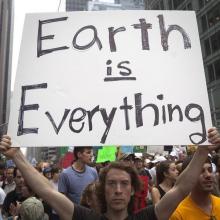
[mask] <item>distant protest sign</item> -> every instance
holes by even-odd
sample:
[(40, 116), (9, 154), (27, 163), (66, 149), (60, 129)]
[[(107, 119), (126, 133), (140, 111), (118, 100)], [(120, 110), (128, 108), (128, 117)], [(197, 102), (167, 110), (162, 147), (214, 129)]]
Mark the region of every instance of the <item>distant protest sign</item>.
[(97, 163), (105, 162), (110, 161), (115, 161), (116, 157), (116, 155), (117, 147), (115, 146), (107, 146), (103, 147), (104, 148), (98, 150), (98, 152), (96, 162)]
[(101, 11), (97, 12), (83, 12), (28, 14), (25, 21), (15, 85), (12, 101), (9, 125), (9, 132), (15, 143), (25, 146), (39, 146), (130, 145), (168, 145), (207, 144), (206, 131), (211, 125), (211, 119), (199, 38), (195, 13), (191, 11)]

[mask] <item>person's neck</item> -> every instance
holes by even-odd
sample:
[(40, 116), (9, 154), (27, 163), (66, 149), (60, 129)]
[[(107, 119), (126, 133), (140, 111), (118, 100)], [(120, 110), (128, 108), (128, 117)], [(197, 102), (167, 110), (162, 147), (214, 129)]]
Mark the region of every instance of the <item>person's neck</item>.
[(160, 185), (162, 189), (166, 192), (168, 191), (172, 188), (174, 183), (172, 183), (174, 182), (169, 179), (164, 179), (164, 180)]
[(22, 187), (19, 186), (19, 188), (17, 185), (15, 189), (16, 193), (21, 193), (22, 191)]
[(107, 210), (107, 213), (106, 211), (105, 216), (110, 220), (115, 220), (115, 219), (119, 220), (123, 220), (127, 218), (128, 214), (127, 210), (113, 211), (115, 210)]
[(197, 206), (198, 206), (206, 213), (210, 215), (212, 211), (212, 207), (211, 194), (209, 192), (205, 192), (197, 189), (193, 189), (190, 196), (191, 198)]
[(85, 169), (85, 163), (81, 162), (83, 161), (78, 160), (74, 162), (72, 166), (75, 170), (79, 172), (83, 172)]

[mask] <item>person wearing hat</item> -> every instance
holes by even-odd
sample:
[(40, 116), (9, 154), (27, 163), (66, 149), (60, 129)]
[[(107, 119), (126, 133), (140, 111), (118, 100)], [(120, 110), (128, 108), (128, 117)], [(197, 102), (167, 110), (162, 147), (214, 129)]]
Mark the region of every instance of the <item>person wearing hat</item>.
[(120, 161), (122, 161), (126, 164), (132, 166), (134, 166), (134, 161), (135, 155), (133, 153), (129, 153), (127, 154), (123, 154), (119, 160)]
[(51, 172), (52, 168), (51, 167), (47, 167), (43, 169), (43, 175), (49, 180), (53, 179), (52, 178), (52, 173)]
[(98, 198), (103, 207), (102, 214), (98, 214), (91, 210), (73, 203), (64, 195), (54, 190), (49, 181), (43, 176), (28, 162), (19, 148), (11, 147), (11, 138), (7, 135), (3, 135), (0, 144), (0, 152), (6, 156), (11, 158), (22, 173), (24, 178), (32, 188), (40, 197), (48, 202), (56, 211), (62, 220), (122, 220), (126, 219), (141, 220), (167, 220), (171, 215), (178, 205), (190, 192), (196, 183), (207, 157), (209, 151), (220, 147), (220, 135), (215, 127), (208, 130), (208, 138), (210, 143), (216, 145), (204, 146), (199, 146), (192, 160), (186, 169), (181, 174), (172, 189), (154, 206), (149, 206), (135, 214), (130, 213), (129, 205), (133, 194), (140, 189), (140, 183), (134, 168), (121, 163), (112, 163), (103, 170), (100, 175), (100, 193), (98, 194)]
[(20, 217), (14, 219), (27, 220), (49, 220), (48, 216), (44, 213), (44, 207), (41, 201), (39, 200), (35, 197), (30, 197), (23, 202), (22, 203), (19, 210), (19, 215)]

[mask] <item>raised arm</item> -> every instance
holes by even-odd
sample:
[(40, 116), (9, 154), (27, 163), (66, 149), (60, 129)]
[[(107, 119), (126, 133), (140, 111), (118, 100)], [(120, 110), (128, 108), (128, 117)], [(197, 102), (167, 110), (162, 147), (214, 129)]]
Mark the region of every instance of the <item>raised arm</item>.
[(202, 170), (203, 165), (205, 162), (207, 158), (209, 151), (214, 149), (220, 146), (220, 135), (217, 130), (216, 128), (212, 128), (208, 130), (208, 136), (209, 142), (216, 146), (199, 146), (197, 150), (194, 155), (192, 160), (188, 166), (181, 174), (178, 178), (173, 188), (167, 192), (163, 198), (157, 203), (155, 207), (158, 220), (165, 220), (169, 219), (169, 218), (176, 208), (181, 201), (189, 194), (193, 187), (196, 183)]
[(53, 189), (53, 188), (48, 180), (42, 175), (27, 161), (22, 153), (19, 148), (12, 148), (11, 145), (11, 140), (9, 136), (5, 135), (4, 135), (1, 140), (0, 145), (0, 151), (7, 157), (11, 158), (14, 162), (22, 174), (25, 180), (35, 193), (38, 195), (51, 206), (55, 210), (62, 220), (68, 220), (72, 219), (73, 212), (74, 210), (74, 206), (72, 202), (62, 194)]

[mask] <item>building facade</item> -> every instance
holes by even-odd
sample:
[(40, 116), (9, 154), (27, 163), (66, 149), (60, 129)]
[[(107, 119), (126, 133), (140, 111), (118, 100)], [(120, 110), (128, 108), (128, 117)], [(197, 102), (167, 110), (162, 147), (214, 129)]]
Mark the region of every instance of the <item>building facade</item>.
[(115, 0), (115, 3), (120, 4), (121, 4), (122, 11), (123, 10), (143, 10), (145, 8), (145, 4), (144, 0)]
[(112, 3), (97, 1), (89, 1), (88, 4), (88, 10), (91, 11), (109, 10), (120, 10), (121, 8), (121, 4)]
[(66, 0), (66, 11), (86, 11), (88, 8), (88, 1), (90, 0)]
[(200, 37), (202, 52), (207, 84), (211, 113), (212, 115), (213, 125), (220, 129), (220, 1), (218, 0), (145, 0), (145, 9), (152, 10), (194, 10), (196, 13), (198, 26)]

